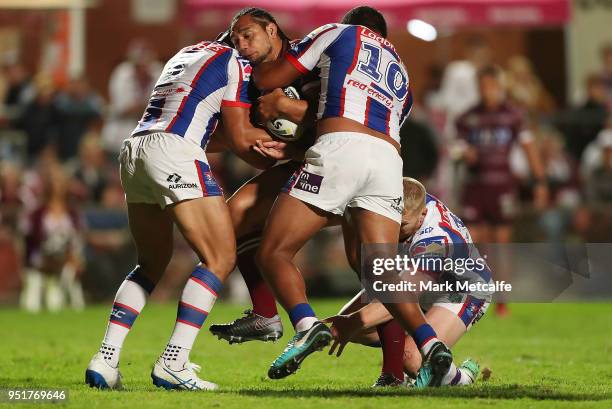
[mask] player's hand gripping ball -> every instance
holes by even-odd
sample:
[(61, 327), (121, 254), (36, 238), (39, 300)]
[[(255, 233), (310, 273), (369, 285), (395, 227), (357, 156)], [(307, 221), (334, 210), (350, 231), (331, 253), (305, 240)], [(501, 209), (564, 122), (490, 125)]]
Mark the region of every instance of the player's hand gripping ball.
[[(276, 118), (276, 119), (267, 121), (265, 125), (269, 132), (280, 140), (291, 142), (298, 140), (300, 138), (301, 134), (297, 124), (289, 120), (282, 118)], [(283, 89), (284, 94), (291, 99), (301, 99), (297, 91), (294, 87), (289, 86)]]

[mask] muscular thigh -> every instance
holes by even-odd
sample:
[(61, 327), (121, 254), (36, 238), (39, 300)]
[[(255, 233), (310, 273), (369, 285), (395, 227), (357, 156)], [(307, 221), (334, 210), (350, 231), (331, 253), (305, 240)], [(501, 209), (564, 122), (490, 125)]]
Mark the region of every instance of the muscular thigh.
[(222, 278), (232, 270), (235, 259), (236, 246), (234, 233), (228, 208), (222, 196), (215, 196), (183, 201), (167, 208), (182, 234), (203, 263), (204, 263)]
[(127, 203), (128, 213), (129, 225), (132, 236), (137, 249), (138, 257), (138, 263), (143, 268), (144, 274), (148, 276), (151, 280), (157, 281), (164, 271), (171, 258), (173, 246), (173, 223), (170, 216), (156, 204), (136, 203)]
[(307, 204), (287, 194), (281, 193), (278, 197), (271, 211), (266, 224), (260, 250), (263, 253), (280, 251), (287, 252), (294, 254), (317, 232), (329, 223), (333, 216), (313, 206)]
[(230, 212), (235, 232), (237, 237), (263, 229), (267, 217), (280, 191), (297, 167), (296, 163), (290, 162), (266, 170), (259, 175), (251, 179), (237, 190), (227, 202)]

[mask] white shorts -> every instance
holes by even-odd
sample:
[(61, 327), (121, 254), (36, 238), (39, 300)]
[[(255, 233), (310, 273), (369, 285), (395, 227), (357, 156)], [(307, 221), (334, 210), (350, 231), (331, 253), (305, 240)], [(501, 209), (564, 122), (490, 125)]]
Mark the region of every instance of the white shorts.
[(162, 209), (171, 204), (185, 200), (211, 196), (222, 196), (223, 193), (213, 176), (203, 149), (191, 142), (175, 134), (159, 132), (130, 137), (123, 141), (119, 156), (121, 181), (128, 203), (141, 203), (158, 204)]
[(352, 132), (336, 132), (320, 136), (315, 144), (306, 153), (304, 163), (289, 180), (283, 191), (304, 202), (331, 213), (343, 215), (347, 206), (362, 208), (389, 218), (400, 224), (403, 210), (402, 160), (394, 146), (383, 140), (369, 135)]

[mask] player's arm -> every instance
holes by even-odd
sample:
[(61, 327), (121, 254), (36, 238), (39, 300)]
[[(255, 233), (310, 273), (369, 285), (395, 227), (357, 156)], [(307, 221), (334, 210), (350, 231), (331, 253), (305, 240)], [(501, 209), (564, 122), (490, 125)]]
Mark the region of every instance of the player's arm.
[(280, 58), (276, 60), (262, 63), (256, 66), (253, 70), (253, 78), (257, 87), (262, 90), (278, 88), (289, 85), (303, 74), (285, 58)]
[(549, 195), (545, 171), (541, 156), (539, 150), (531, 132), (527, 130), (523, 130), (519, 135), (520, 144), (525, 153), (530, 167), (531, 172), (535, 181), (533, 194), (535, 207), (541, 209), (548, 205)]
[(282, 89), (276, 88), (271, 92), (260, 97), (259, 96), (257, 107), (259, 116), (263, 122), (276, 119), (277, 118), (284, 118), (298, 124), (302, 123), (308, 110), (308, 101), (299, 99), (293, 99), (286, 96)]
[(287, 119), (295, 123), (308, 126), (315, 123), (316, 117), (316, 112), (319, 100), (320, 83), (316, 81), (318, 85), (316, 88), (312, 87), (307, 91), (302, 91), (302, 99), (296, 99), (288, 97), (281, 88), (276, 88), (271, 92), (262, 96), (258, 100), (258, 113), (263, 122), (281, 117)]
[(306, 74), (312, 70), (318, 63), (321, 55), (332, 42), (338, 37), (342, 30), (332, 23), (318, 28), (309, 34), (298, 44), (287, 51), (283, 57), (276, 60), (258, 64), (253, 70), (253, 76), (256, 86), (262, 90), (270, 90), (287, 86), (293, 82), (302, 75)]
[(216, 129), (212, 135), (206, 147), (206, 153), (217, 153), (224, 152), (228, 150), (228, 148), (224, 142), (225, 138), (225, 132), (223, 128), (223, 124), (219, 123)]
[(259, 169), (265, 169), (271, 166), (275, 163), (275, 159), (263, 156), (253, 149), (258, 140), (263, 141), (273, 141), (268, 133), (261, 129), (253, 127), (250, 121), (248, 109), (243, 107), (230, 106), (228, 107), (222, 107), (221, 112), (225, 135), (223, 139), (223, 144), (230, 150), (242, 159), (251, 165)]
[(262, 156), (253, 148), (258, 140), (271, 142), (272, 138), (264, 130), (254, 127), (250, 121), (250, 112), (251, 102), (247, 94), (250, 68), (248, 61), (238, 57), (237, 52), (233, 51), (234, 55), (228, 65), (228, 82), (221, 103), (221, 119), (223, 136), (221, 143), (249, 164), (259, 169), (264, 169), (271, 166), (276, 162), (273, 158)]

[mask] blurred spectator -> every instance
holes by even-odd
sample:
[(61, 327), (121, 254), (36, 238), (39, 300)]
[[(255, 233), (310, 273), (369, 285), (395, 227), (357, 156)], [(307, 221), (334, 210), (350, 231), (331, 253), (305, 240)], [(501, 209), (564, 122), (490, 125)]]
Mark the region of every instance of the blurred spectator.
[(476, 104), (479, 100), (477, 77), (478, 70), (489, 63), (490, 59), (490, 50), (487, 44), (483, 38), (479, 36), (472, 36), (467, 41), (465, 45), (465, 59), (454, 61), (448, 64), (443, 75), (440, 92), (440, 102), (447, 115), (448, 130), (453, 134), (454, 120), (461, 114)]
[(585, 179), (586, 183), (586, 191), (588, 200), (593, 203), (603, 203), (612, 204), (612, 126), (607, 129), (601, 131), (595, 143), (599, 151), (599, 159)]
[(68, 198), (68, 177), (61, 165), (57, 164), (46, 168), (44, 176), (45, 198), (43, 204), (28, 217), (26, 241), (27, 247), (27, 262), (30, 268), (25, 277), (25, 286), (22, 293), (21, 304), (26, 310), (36, 312), (40, 310), (44, 299), (46, 307), (52, 311), (60, 310), (65, 304), (67, 296), (73, 309), (81, 309), (85, 306), (80, 282), (78, 278), (82, 269), (81, 251), (82, 247), (82, 227), (79, 214), (70, 204)]
[(567, 113), (560, 114), (557, 122), (566, 139), (566, 147), (575, 160), (580, 160), (582, 154), (586, 146), (595, 139), (605, 124), (607, 114), (606, 105), (606, 90), (604, 82), (601, 76), (593, 74), (586, 79), (587, 99), (584, 104), (575, 108)]
[(63, 161), (71, 159), (75, 157), (81, 140), (90, 127), (98, 121), (102, 117), (103, 103), (101, 97), (94, 92), (84, 78), (76, 78), (69, 81), (64, 92), (59, 93), (55, 101), (59, 117), (58, 131), (57, 150), (59, 158)]
[(607, 92), (607, 104), (608, 112), (612, 114), (612, 42), (602, 48), (602, 63), (603, 67), (602, 76)]
[(109, 166), (100, 138), (94, 133), (90, 133), (82, 139), (79, 148), (79, 158), (72, 171), (74, 178), (74, 183), (72, 187), (72, 192), (80, 199), (89, 204), (101, 203), (103, 195), (111, 177), (111, 173), (116, 173), (115, 165)]
[(12, 301), (19, 288), (21, 267), (20, 256), (20, 235), (18, 229), (18, 222), (22, 205), (19, 193), (21, 180), (21, 169), (10, 162), (5, 161), (0, 164), (0, 303), (7, 301)]
[(30, 161), (40, 154), (48, 145), (52, 144), (58, 135), (59, 115), (54, 100), (56, 94), (56, 90), (50, 76), (42, 73), (36, 76), (35, 81), (35, 96), (33, 100), (25, 106), (20, 116), (16, 120), (17, 127), (25, 132), (27, 136), (27, 154)]
[(141, 117), (148, 102), (149, 97), (162, 69), (161, 65), (156, 59), (155, 53), (149, 44), (142, 40), (134, 40), (128, 47), (127, 58), (114, 69), (109, 80), (109, 96), (108, 115), (102, 133), (105, 149), (110, 153), (118, 153), (122, 142), (132, 131)]
[(2, 102), (4, 112), (2, 114), (6, 119), (10, 123), (21, 117), (24, 109), (30, 103), (34, 97), (35, 91), (29, 76), (21, 63), (19, 63), (13, 55), (5, 56), (3, 64), (2, 71), (5, 83), (5, 91)]
[(514, 56), (508, 61), (507, 80), (507, 88), (510, 100), (523, 108), (533, 117), (537, 117), (543, 114), (550, 114), (554, 108), (554, 101), (550, 94), (546, 91), (541, 82), (534, 72), (531, 62), (525, 56)]
[(18, 226), (19, 218), (23, 203), (20, 193), (21, 185), (21, 174), (22, 170), (17, 166), (9, 161), (1, 162), (0, 171), (0, 224), (11, 234), (15, 234)]

